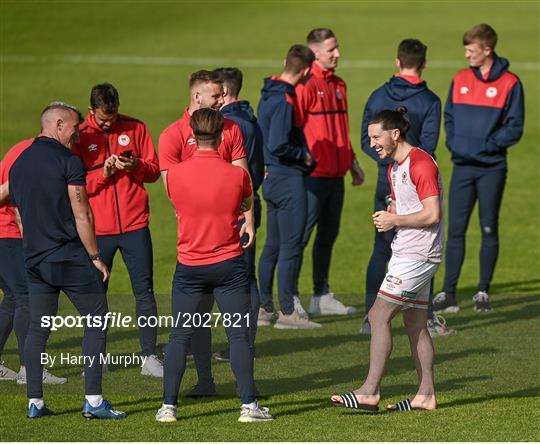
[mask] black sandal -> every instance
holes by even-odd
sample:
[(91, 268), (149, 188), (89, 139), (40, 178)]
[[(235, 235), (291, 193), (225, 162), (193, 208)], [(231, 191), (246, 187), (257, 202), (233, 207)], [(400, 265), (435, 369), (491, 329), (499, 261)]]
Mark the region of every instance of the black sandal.
[(378, 411), (378, 405), (372, 405), (360, 403), (359, 404), (358, 400), (353, 392), (348, 392), (339, 396), (340, 396), (343, 402), (336, 401), (332, 400), (333, 405), (337, 407), (341, 407), (348, 408), (363, 410), (372, 411)]
[(392, 412), (401, 411), (423, 410), (429, 410), (421, 407), (413, 407), (410, 400), (406, 399), (395, 403), (393, 408), (388, 408), (387, 410)]

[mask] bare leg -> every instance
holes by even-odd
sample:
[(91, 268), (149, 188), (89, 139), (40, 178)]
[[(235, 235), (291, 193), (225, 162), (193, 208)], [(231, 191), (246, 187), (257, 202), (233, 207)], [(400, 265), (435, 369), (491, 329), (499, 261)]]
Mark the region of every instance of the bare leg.
[[(380, 397), (380, 384), (385, 371), (386, 365), (392, 349), (391, 321), (396, 314), (401, 308), (401, 306), (384, 300), (378, 297), (375, 303), (368, 314), (371, 327), (370, 358), (370, 364), (367, 378), (362, 386), (354, 392), (359, 403), (374, 405), (378, 404)], [(341, 397), (334, 395), (331, 400), (341, 403)]]
[(437, 404), (435, 394), (433, 370), (434, 352), (432, 341), (426, 326), (427, 318), (427, 311), (422, 309), (408, 309), (403, 312), (404, 322), (409, 338), (412, 356), (414, 360), (419, 382), (419, 387), (417, 393), (411, 400), (412, 408), (437, 409)]

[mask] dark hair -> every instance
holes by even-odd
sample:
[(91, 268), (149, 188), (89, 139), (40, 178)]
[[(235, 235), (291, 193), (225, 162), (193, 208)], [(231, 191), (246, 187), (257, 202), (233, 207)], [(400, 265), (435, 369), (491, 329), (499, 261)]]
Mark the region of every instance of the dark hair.
[(113, 114), (117, 113), (120, 105), (119, 96), (118, 92), (112, 84), (108, 83), (103, 83), (94, 86), (91, 91), (90, 98), (90, 104), (92, 109), (96, 109), (101, 108), (107, 114)]
[(400, 137), (405, 139), (407, 133), (410, 127), (410, 123), (404, 116), (407, 112), (407, 108), (404, 106), (400, 106), (395, 110), (391, 110), (387, 109), (380, 112), (369, 122), (369, 125), (376, 124), (381, 124), (383, 130), (389, 130), (398, 129), (400, 132)]
[(215, 72), (207, 70), (200, 70), (191, 74), (189, 81), (189, 87), (190, 89), (194, 86), (200, 83), (212, 83), (223, 84), (222, 80), (219, 74)]
[(190, 125), (197, 141), (217, 141), (222, 133), (224, 125), (224, 119), (219, 111), (208, 108), (201, 108), (193, 113), (190, 120)]
[(426, 58), (427, 46), (417, 39), (408, 38), (401, 41), (398, 47), (398, 52), (397, 57), (399, 60), (402, 68), (414, 69), (418, 70), (425, 64)]
[(77, 107), (74, 106), (61, 101), (54, 101), (50, 103), (42, 110), (42, 111), (40, 115), (41, 118), (43, 118), (44, 114), (51, 110), (58, 109), (60, 109), (73, 112), (77, 115), (79, 123), (82, 123), (84, 119), (83, 118), (82, 114)]
[(285, 71), (289, 72), (293, 74), (298, 74), (306, 68), (311, 66), (315, 59), (315, 56), (312, 50), (308, 47), (304, 45), (297, 44), (292, 46), (289, 50), (287, 54), (285, 65)]
[(218, 68), (213, 71), (219, 75), (223, 83), (229, 90), (232, 97), (237, 98), (239, 94), (242, 87), (243, 80), (243, 76), (242, 71), (237, 68), (231, 67), (225, 68)]
[(316, 28), (311, 31), (310, 32), (307, 37), (306, 40), (308, 44), (316, 43), (320, 43), (330, 38), (336, 37), (335, 36), (335, 35), (331, 29), (327, 28)]
[(463, 36), (463, 45), (468, 45), (474, 43), (479, 43), (485, 46), (489, 47), (494, 50), (497, 43), (498, 37), (496, 32), (490, 25), (486, 24), (478, 24), (466, 32)]

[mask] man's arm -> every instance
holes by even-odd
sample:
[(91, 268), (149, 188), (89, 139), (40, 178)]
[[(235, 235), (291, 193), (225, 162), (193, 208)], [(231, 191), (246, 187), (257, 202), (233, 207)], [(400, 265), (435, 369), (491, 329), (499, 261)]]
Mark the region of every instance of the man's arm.
[(454, 110), (453, 101), (453, 97), (452, 99), (453, 94), (454, 82), (452, 81), (449, 91), (448, 96), (445, 107), (444, 114), (444, 124), (446, 135), (446, 145), (448, 149), (452, 150), (452, 147), (450, 145), (453, 139), (454, 133), (454, 119), (453, 114)]
[[(251, 246), (253, 242), (252, 240), (255, 236), (255, 228), (253, 202), (253, 192), (251, 196), (245, 197), (242, 201), (240, 210), (242, 211), (245, 218), (245, 221), (241, 228), (240, 237), (247, 233), (250, 239), (247, 246)], [(251, 191), (253, 188), (253, 186), (248, 166), (247, 158), (244, 158), (236, 160), (232, 162), (233, 165), (241, 167), (246, 172), (249, 179), (250, 187)]]
[(291, 144), (289, 138), (291, 132), (293, 128), (294, 116), (294, 111), (293, 106), (289, 102), (283, 101), (276, 106), (270, 122), (270, 126), (267, 147), (272, 154), (281, 159), (299, 163), (306, 163), (311, 160), (309, 153), (305, 146), (299, 146)]
[(146, 126), (147, 125), (141, 124), (137, 128), (136, 132), (137, 140), (137, 144), (140, 149), (140, 157), (136, 159), (138, 162), (136, 166), (132, 171), (133, 178), (145, 183), (152, 183), (157, 181), (160, 176), (159, 165), (153, 142)]
[(420, 148), (427, 152), (433, 156), (437, 145), (440, 131), (441, 108), (441, 104), (440, 100), (436, 100), (429, 109), (423, 121), (420, 136)]
[(6, 183), (0, 184), (0, 206), (3, 206), (9, 202), (9, 181), (4, 182)]
[(440, 222), (441, 214), (441, 209), (439, 196), (431, 196), (421, 201), (422, 207), (420, 211), (406, 215), (399, 215), (385, 211), (378, 211), (373, 214), (373, 221), (375, 226), (379, 232), (385, 232), (395, 228), (404, 227), (420, 228), (436, 224)]
[(24, 231), (20, 214), (17, 207), (14, 207), (15, 216), (16, 222), (19, 228), (21, 235), (23, 235), (23, 231)]
[(103, 276), (104, 283), (109, 278), (109, 272), (106, 265), (99, 256), (99, 252), (96, 239), (93, 213), (89, 203), (86, 186), (82, 185), (68, 185), (68, 192), (78, 234), (80, 239), (88, 254), (92, 259), (94, 266), (100, 271)]
[(375, 150), (370, 147), (370, 140), (368, 134), (368, 127), (370, 122), (374, 116), (374, 114), (371, 108), (370, 103), (372, 99), (371, 95), (366, 103), (363, 114), (361, 130), (361, 146), (363, 151), (369, 156), (377, 162), (379, 162), (379, 157)]

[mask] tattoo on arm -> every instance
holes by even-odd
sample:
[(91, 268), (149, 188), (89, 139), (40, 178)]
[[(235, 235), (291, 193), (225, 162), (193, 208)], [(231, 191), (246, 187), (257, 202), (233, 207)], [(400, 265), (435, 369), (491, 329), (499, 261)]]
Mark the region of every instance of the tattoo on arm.
[(76, 199), (78, 203), (79, 201), (79, 204), (82, 200), (81, 192), (81, 188), (80, 187), (76, 187), (75, 191), (76, 193)]

